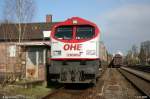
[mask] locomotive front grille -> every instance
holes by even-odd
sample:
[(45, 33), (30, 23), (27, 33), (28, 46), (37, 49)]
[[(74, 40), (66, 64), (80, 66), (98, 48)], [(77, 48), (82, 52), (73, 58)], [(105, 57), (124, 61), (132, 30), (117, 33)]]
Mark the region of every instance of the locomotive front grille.
[(62, 70), (60, 74), (60, 80), (59, 78), (60, 82), (69, 83), (73, 83), (86, 82), (88, 80), (95, 79), (95, 76), (97, 75), (93, 74), (88, 74), (83, 70), (79, 71), (76, 69), (71, 69), (65, 70), (67, 69), (62, 69)]
[(75, 75), (76, 72), (72, 70), (71, 72), (70, 70), (71, 81), (74, 82), (76, 77), (76, 73)]
[(61, 81), (66, 81), (67, 79), (67, 72), (62, 72), (61, 75)]
[(80, 71), (80, 75), (79, 80), (82, 81), (90, 79), (94, 79), (95, 78), (95, 74), (87, 74), (83, 71)]
[(76, 71), (72, 70), (69, 71), (62, 71), (61, 74), (60, 80), (63, 81), (70, 81), (75, 82), (76, 80), (77, 75), (76, 77)]
[(84, 74), (84, 78), (87, 79), (94, 79), (95, 78), (95, 74)]

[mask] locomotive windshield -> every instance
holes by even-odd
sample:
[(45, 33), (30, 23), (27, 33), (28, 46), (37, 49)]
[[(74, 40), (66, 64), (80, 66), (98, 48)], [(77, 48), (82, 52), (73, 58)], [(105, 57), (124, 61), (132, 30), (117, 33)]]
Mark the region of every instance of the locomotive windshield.
[(76, 39), (86, 39), (93, 38), (95, 35), (94, 28), (90, 26), (78, 26), (77, 28), (76, 35)]
[(55, 35), (54, 36), (59, 39), (66, 39), (64, 40), (72, 39), (73, 35), (73, 28), (70, 26), (64, 26), (66, 27), (62, 26), (60, 27), (58, 27), (55, 32)]
[[(76, 37), (75, 35), (75, 39), (79, 39), (77, 40), (82, 39), (89, 39), (94, 37), (95, 35), (95, 31), (94, 27), (90, 26), (60, 26), (56, 28), (54, 36), (56, 37), (54, 38), (65, 40), (69, 40), (74, 39), (73, 37), (73, 33), (75, 33)], [(77, 28), (75, 30), (72, 28)]]

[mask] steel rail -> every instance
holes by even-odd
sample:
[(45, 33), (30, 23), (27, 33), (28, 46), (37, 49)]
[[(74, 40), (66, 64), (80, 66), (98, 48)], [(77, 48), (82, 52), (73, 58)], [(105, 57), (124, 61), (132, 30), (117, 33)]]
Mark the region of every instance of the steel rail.
[[(148, 96), (149, 99), (150, 97), (150, 81), (145, 78), (143, 77), (145, 76), (142, 77), (138, 75), (138, 74), (142, 73), (140, 71), (132, 69), (131, 68), (127, 69), (124, 67), (119, 69), (118, 69), (121, 74), (126, 78), (137, 88), (143, 93), (147, 96)], [(135, 72), (131, 71), (133, 70), (137, 72)], [(150, 75), (149, 76), (150, 78)]]

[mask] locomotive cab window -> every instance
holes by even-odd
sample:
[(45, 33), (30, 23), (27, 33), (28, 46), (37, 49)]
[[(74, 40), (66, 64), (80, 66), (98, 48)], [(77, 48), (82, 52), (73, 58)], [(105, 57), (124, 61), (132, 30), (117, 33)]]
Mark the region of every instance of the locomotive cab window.
[(95, 32), (94, 29), (95, 31), (94, 27), (90, 26), (78, 26), (77, 28), (76, 35), (76, 39), (89, 39), (94, 37), (95, 36)]
[(60, 39), (62, 39), (67, 40), (72, 39), (73, 35), (73, 28), (71, 26), (67, 26), (63, 27), (65, 26), (61, 26), (57, 28), (56, 27), (55, 36), (54, 34), (55, 38)]

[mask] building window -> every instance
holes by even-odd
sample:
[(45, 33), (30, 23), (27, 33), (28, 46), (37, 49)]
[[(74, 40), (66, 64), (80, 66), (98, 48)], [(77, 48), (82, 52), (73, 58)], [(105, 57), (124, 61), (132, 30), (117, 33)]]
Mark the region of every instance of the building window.
[(39, 49), (38, 52), (39, 50), (39, 61), (38, 59), (39, 64), (43, 64), (44, 62), (44, 61), (43, 57), (44, 59), (43, 54), (43, 49)]
[(28, 52), (28, 64), (36, 66), (36, 52), (30, 52), (32, 51)]
[(9, 57), (15, 57), (16, 55), (16, 45), (12, 45), (8, 47)]
[(43, 65), (44, 63), (44, 49), (43, 48), (31, 47), (29, 48), (28, 49), (27, 61), (27, 65), (32, 66), (30, 65), (34, 66)]

